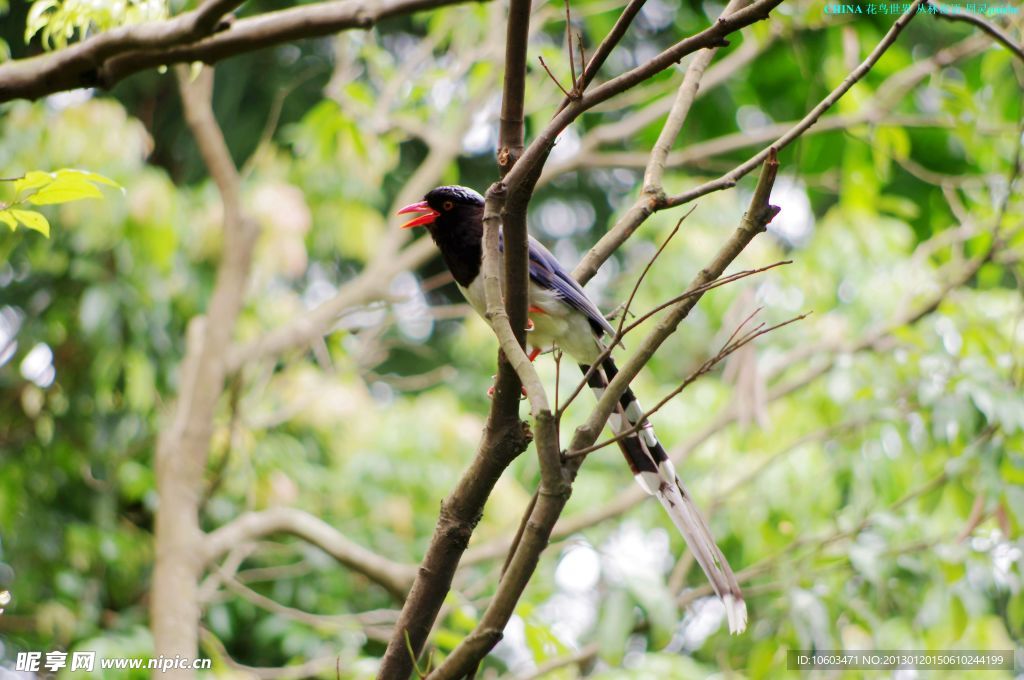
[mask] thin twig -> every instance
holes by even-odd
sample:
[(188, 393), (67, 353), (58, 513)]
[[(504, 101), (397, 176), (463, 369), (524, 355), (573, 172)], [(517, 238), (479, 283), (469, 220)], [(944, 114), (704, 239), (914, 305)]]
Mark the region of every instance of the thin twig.
[(848, 74), (844, 80), (817, 105), (796, 125), (760, 152), (744, 163), (717, 179), (678, 195), (668, 197), (665, 202), (665, 207), (673, 207), (685, 204), (699, 197), (720, 189), (733, 187), (739, 179), (758, 167), (771, 149), (778, 151), (786, 147), (803, 134), (809, 128), (816, 123), (823, 113), (831, 107), (868, 73), (893, 44), (908, 24), (917, 15), (917, 9), (927, 0), (914, 0), (907, 10), (900, 16), (864, 61)]
[(567, 97), (572, 97), (569, 91), (564, 88), (548, 66), (542, 56), (538, 55), (539, 62), (547, 73), (550, 78), (556, 85), (565, 95)]
[(684, 300), (698, 293), (702, 293), (781, 266), (792, 264), (793, 260), (784, 260), (765, 266), (736, 273), (716, 280), (697, 290), (682, 294), (658, 305), (638, 317), (623, 329), (623, 338), (648, 319), (667, 308)]
[(538, 496), (538, 491), (535, 491), (522, 515), (516, 532), (513, 537), (504, 562), (499, 573), (499, 581), (504, 575), (508, 568), (510, 563), (514, 556), (525, 532), (527, 523), (535, 507)]
[(587, 384), (587, 381), (599, 365), (603, 362), (628, 334), (637, 328), (652, 316), (689, 298), (701, 295), (711, 290), (783, 265), (791, 264), (792, 260), (785, 260), (766, 266), (749, 270), (744, 270), (731, 275), (722, 277), (697, 288), (689, 289), (685, 292), (660, 304), (646, 312), (622, 329), (605, 348), (574, 389), (566, 403), (560, 407), (559, 413), (562, 414)]
[(585, 69), (586, 63), (586, 59), (582, 34), (580, 31), (576, 34), (580, 58), (581, 70), (580, 77), (577, 81), (577, 90), (582, 96), (582, 84), (583, 72)]
[(696, 205), (679, 218), (672, 230), (646, 264), (640, 275), (637, 279), (627, 299), (625, 306), (618, 322), (615, 334), (615, 338), (621, 338), (623, 326), (632, 303), (643, 281), (653, 265), (680, 229), (683, 223), (693, 212), (697, 207)]
[(924, 4), (937, 10), (934, 16), (941, 19), (954, 22), (963, 22), (974, 26), (986, 33), (1009, 50), (1017, 59), (1024, 61), (1024, 47), (1016, 43), (996, 25), (970, 13), (949, 13), (941, 11), (941, 8), (926, 0)]
[[(624, 36), (635, 17), (645, 4), (646, 0), (630, 0), (620, 15), (613, 27), (599, 45), (590, 62), (586, 64), (579, 82), (579, 88), (580, 94), (584, 92), (608, 57)], [(573, 99), (567, 95), (556, 111), (556, 115), (564, 109)]]
[[(570, 73), (572, 86), (571, 94), (566, 96), (578, 96), (579, 90), (577, 80), (573, 50), (572, 29), (569, 0), (564, 0), (566, 23), (566, 33), (567, 45), (569, 56)], [(586, 64), (581, 62), (581, 68)]]
[(759, 310), (755, 311), (735, 329), (729, 339), (715, 356), (709, 359), (687, 377), (684, 381), (639, 418), (636, 424), (606, 440), (578, 450), (570, 450), (564, 455), (568, 458), (583, 456), (637, 434), (643, 428), (646, 421), (665, 405), (699, 378), (711, 371), (713, 367), (740, 348), (761, 336), (807, 317), (806, 313), (769, 327), (763, 327), (763, 323), (736, 340), (736, 336), (744, 326)]

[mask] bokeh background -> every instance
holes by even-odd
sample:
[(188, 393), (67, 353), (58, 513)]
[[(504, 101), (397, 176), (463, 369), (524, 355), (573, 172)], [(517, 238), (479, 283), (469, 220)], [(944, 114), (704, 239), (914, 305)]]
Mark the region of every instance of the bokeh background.
[[(643, 403), (653, 404), (717, 350), (753, 309), (769, 324), (811, 311), (810, 317), (761, 338), (663, 407), (654, 422), (749, 594), (751, 629), (730, 638), (722, 612), (657, 503), (644, 501), (614, 448), (590, 456), (562, 522), (503, 639), (478, 677), (625, 678), (784, 677), (787, 649), (1013, 649), (1024, 668), (1024, 390), (1024, 208), (1019, 183), (1024, 64), (967, 25), (919, 15), (866, 78), (781, 156), (781, 176), (772, 199), (783, 211), (734, 268), (793, 262), (709, 293), (633, 386)], [(155, 71), (131, 77), (108, 92), (81, 90), (0, 106), (0, 176), (71, 166), (103, 173), (126, 190), (45, 211), (54, 227), (50, 240), (26, 229), (0, 235), (0, 587), (11, 599), (0, 619), (4, 666), (21, 651), (95, 650), (106, 656), (152, 656), (147, 609), (153, 559), (154, 447), (178, 390), (187, 323), (206, 308), (222, 248), (220, 202), (184, 122), (173, 74)], [(483, 192), (494, 178), (505, 4), (498, 2), (447, 8), (384, 22), (370, 31), (291, 43), (230, 59), (216, 67), (215, 110), (242, 175), (245, 206), (262, 229), (236, 339), (248, 342), (326, 302), (373, 266), (381, 243), (397, 238), (393, 205), (408, 183), (465, 183)], [(441, 501), (473, 454), (486, 412), (496, 344), (485, 324), (470, 313), (436, 258), (424, 257), (413, 268), (391, 272), (376, 299), (344, 310), (318, 345), (249, 361), (231, 377), (217, 412), (201, 520), (210, 531), (247, 511), (285, 506), (306, 510), (378, 554), (414, 566), (423, 554)], [(201, 652), (215, 661), (210, 677), (290, 677), (279, 668), (317, 660), (318, 677), (371, 678), (400, 602), (301, 539), (276, 536), (237, 547), (204, 580)], [(880, 39), (895, 16), (834, 14), (822, 2), (796, 1), (734, 37), (713, 63), (671, 159), (665, 186), (676, 194), (737, 165), (784, 131), (843, 79)], [(584, 117), (560, 138), (530, 208), (531, 231), (571, 267), (638, 195), (644, 163), (682, 77), (686, 62)], [(471, 631), (493, 589), (507, 541), (540, 478), (532, 447), (496, 486), (433, 642), (441, 656)], [(749, 177), (734, 189), (702, 197), (638, 291), (634, 309), (645, 310), (681, 292), (738, 221), (754, 183)], [(706, 24), (722, 10), (714, 3), (649, 0), (602, 75), (618, 74)], [(568, 82), (563, 7), (537, 2), (527, 88), (528, 134), (544, 125), (562, 97), (535, 57)], [(639, 272), (683, 213), (677, 209), (653, 216), (587, 286), (606, 312), (626, 300)], [(573, 23), (590, 48), (609, 30), (621, 7), (605, 0), (573, 0)], [(1, 2), (0, 34), (15, 58), (43, 50), (39, 35), (24, 43), (29, 1)], [(592, 398), (584, 393), (566, 418), (563, 434), (585, 416)], [(290, 5), (259, 0), (242, 6), (243, 16)], [(548, 386), (556, 383), (555, 363), (547, 356), (537, 363)], [(563, 397), (579, 379), (570, 365), (559, 372)]]

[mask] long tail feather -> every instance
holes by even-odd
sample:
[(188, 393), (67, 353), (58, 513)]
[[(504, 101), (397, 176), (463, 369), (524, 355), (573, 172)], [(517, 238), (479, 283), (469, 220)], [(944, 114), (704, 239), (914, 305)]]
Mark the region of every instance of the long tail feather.
[[(650, 422), (643, 418), (644, 412), (631, 389), (627, 388), (609, 419), (610, 428), (616, 435), (641, 425), (638, 432), (619, 439), (618, 443), (639, 485), (649, 494), (656, 496), (686, 541), (697, 562), (705, 573), (715, 592), (724, 604), (730, 632), (736, 635), (746, 629), (747, 610), (737, 579), (715, 540), (706, 522), (678, 477), (671, 461), (656, 436)], [(599, 398), (618, 371), (611, 358), (607, 358), (591, 375), (588, 384)], [(585, 374), (590, 366), (580, 365)]]

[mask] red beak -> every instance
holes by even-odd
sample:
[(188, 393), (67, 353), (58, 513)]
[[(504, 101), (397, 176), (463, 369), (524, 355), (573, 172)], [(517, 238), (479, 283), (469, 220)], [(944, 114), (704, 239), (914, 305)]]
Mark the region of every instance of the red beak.
[(422, 201), (417, 203), (411, 204), (399, 210), (396, 214), (425, 213), (408, 221), (401, 225), (402, 230), (433, 223), (440, 213), (429, 206), (428, 201)]

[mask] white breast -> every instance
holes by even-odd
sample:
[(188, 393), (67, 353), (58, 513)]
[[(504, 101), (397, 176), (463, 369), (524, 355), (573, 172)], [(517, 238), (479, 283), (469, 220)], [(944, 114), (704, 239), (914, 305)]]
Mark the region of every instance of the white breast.
[[(568, 305), (554, 292), (540, 287), (531, 281), (529, 287), (529, 305), (542, 309), (543, 313), (529, 313), (535, 327), (526, 338), (530, 346), (546, 350), (556, 345), (577, 362), (589, 364), (599, 355), (603, 348), (584, 314)], [(469, 303), (480, 316), (485, 318), (486, 306), (482, 276), (478, 276), (468, 287), (458, 286)]]

